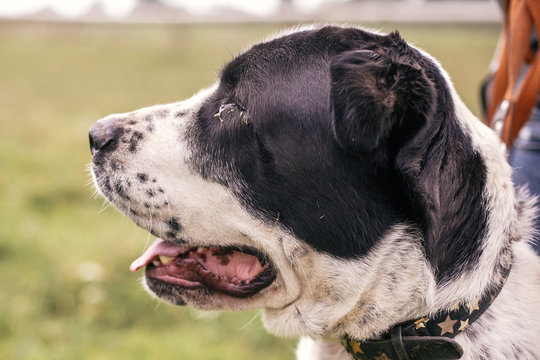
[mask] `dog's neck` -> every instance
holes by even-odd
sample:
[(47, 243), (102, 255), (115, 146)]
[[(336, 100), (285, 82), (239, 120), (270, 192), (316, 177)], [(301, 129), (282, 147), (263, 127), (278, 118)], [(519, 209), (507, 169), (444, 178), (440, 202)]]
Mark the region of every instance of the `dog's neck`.
[(346, 336), (343, 341), (344, 346), (354, 359), (359, 360), (421, 360), (426, 358), (426, 353), (430, 359), (459, 359), (463, 353), (460, 345), (451, 339), (463, 332), (485, 312), (493, 302), (502, 289), (509, 275), (511, 263), (502, 269), (502, 280), (496, 285), (488, 289), (482, 297), (465, 303), (459, 303), (446, 311), (441, 311), (433, 315), (420, 318), (396, 325), (376, 340), (358, 341)]

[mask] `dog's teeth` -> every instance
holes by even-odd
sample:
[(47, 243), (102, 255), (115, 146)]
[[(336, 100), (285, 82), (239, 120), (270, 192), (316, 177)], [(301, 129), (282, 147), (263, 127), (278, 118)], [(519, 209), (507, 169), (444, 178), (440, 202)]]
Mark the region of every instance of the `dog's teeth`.
[(161, 265), (160, 261), (158, 259), (154, 259), (152, 262), (153, 265), (156, 266), (156, 267)]
[(208, 250), (207, 249), (207, 248), (202, 247), (198, 247), (196, 250), (197, 253), (202, 253)]
[(163, 265), (167, 265), (173, 262), (174, 258), (174, 257), (165, 256), (163, 255), (159, 255), (159, 260)]

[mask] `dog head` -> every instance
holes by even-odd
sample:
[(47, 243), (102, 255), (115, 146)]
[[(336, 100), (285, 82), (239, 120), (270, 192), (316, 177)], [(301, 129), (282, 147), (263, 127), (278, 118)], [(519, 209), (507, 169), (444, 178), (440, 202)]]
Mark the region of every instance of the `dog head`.
[(225, 65), (216, 84), (183, 102), (156, 106), (99, 120), (90, 131), (95, 181), (102, 194), (127, 216), (159, 238), (132, 266), (133, 270), (146, 266), (146, 287), (159, 297), (176, 304), (188, 304), (201, 309), (264, 309), (264, 322), (271, 331), (284, 335), (354, 334), (358, 338), (369, 337), (395, 324), (463, 299), (473, 283), (481, 292), (492, 278), (475, 275), (475, 268), (484, 267), (491, 275), (497, 271), (496, 259), (508, 242), (502, 237), (486, 247), (485, 239), (497, 229), (508, 228), (511, 217), (494, 214), (490, 205), (495, 201), (513, 203), (513, 193), (508, 169), (503, 163), (497, 139), (472, 116), (458, 98), (440, 66), (425, 53), (407, 44), (397, 33), (382, 35), (351, 27), (316, 27), (292, 32), (254, 46)]

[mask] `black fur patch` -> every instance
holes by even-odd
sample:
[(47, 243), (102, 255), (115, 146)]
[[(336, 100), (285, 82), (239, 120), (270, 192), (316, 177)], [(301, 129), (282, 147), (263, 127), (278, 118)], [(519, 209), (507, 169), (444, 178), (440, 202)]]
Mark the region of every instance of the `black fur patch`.
[(142, 183), (146, 183), (148, 180), (148, 174), (144, 173), (137, 173), (137, 175), (136, 175), (138, 180)]
[(130, 200), (126, 186), (119, 181), (114, 184), (114, 189), (117, 195), (126, 200)]
[(170, 218), (167, 223), (167, 224), (171, 230), (177, 232), (181, 230), (181, 226), (178, 219), (176, 218)]
[(141, 132), (137, 131), (135, 131), (129, 140), (129, 151), (133, 153), (134, 152), (136, 152), (138, 144), (144, 137), (144, 136)]
[[(453, 101), (446, 81), (435, 64), (401, 39), (397, 33), (381, 36), (353, 28), (324, 27), (320, 29), (300, 32), (257, 45), (232, 61), (223, 69), (219, 87), (200, 109), (196, 120), (186, 136), (193, 151), (192, 166), (204, 177), (233, 189), (247, 209), (273, 223), (279, 213), (279, 223), (318, 250), (343, 258), (353, 258), (366, 254), (395, 223), (407, 222), (422, 230), (426, 255), (440, 282), (473, 265), (480, 255), (487, 216), (482, 198), (486, 173), (485, 165), (460, 127), (455, 116)], [(250, 115), (249, 126), (241, 121), (241, 111), (230, 112), (219, 120), (215, 116), (223, 106), (247, 111)]]

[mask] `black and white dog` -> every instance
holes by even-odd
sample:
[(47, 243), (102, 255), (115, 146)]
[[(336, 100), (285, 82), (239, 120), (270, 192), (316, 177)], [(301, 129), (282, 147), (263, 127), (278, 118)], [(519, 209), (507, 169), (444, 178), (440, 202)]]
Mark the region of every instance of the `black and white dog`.
[(302, 359), (427, 359), (458, 358), (479, 360), (540, 359), (540, 261), (528, 245), (534, 213), (533, 200), (523, 191), (514, 189), (503, 149), (494, 133), (475, 118), (457, 96), (446, 73), (432, 57), (408, 44), (396, 33), (383, 35), (352, 27), (324, 26), (297, 29), (253, 46), (225, 66), (217, 83), (186, 101), (105, 117), (90, 129), (94, 180), (102, 194), (131, 219), (159, 238), (131, 267), (133, 271), (146, 266), (146, 285), (151, 292), (171, 303), (205, 309), (262, 309), (265, 327), (272, 333), (284, 336), (303, 336), (296, 355)]

